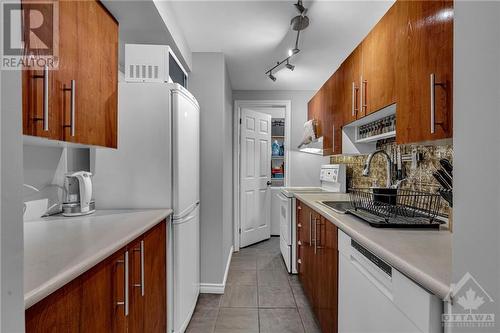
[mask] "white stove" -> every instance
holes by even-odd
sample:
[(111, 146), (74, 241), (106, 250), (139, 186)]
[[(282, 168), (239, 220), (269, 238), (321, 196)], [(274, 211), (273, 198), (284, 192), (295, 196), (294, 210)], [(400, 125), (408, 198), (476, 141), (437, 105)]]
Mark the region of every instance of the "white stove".
[(320, 179), (322, 187), (287, 187), (283, 188), (278, 196), (280, 199), (280, 246), (282, 255), (289, 273), (297, 274), (296, 263), (296, 203), (295, 194), (302, 193), (346, 193), (346, 172), (345, 165), (341, 164), (330, 164), (321, 166)]

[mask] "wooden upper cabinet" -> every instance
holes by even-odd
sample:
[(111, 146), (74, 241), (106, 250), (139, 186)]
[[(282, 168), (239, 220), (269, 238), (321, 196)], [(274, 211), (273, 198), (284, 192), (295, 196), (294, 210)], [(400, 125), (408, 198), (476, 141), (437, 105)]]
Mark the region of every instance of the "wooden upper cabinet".
[(330, 114), (331, 120), (332, 133), (333, 137), (332, 148), (332, 154), (342, 154), (342, 127), (344, 123), (344, 113), (343, 106), (345, 103), (345, 96), (343, 92), (343, 76), (341, 71), (337, 71), (328, 81), (330, 86), (328, 90), (330, 100), (328, 113)]
[(117, 148), (117, 118), (118, 42), (118, 25), (114, 18), (106, 11), (100, 2), (92, 1), (78, 1), (79, 20), (78, 31), (79, 44), (80, 46), (78, 68), (76, 80), (77, 91), (76, 110), (76, 133), (72, 141), (84, 144)]
[(362, 65), (362, 52), (363, 46), (361, 43), (345, 60), (342, 64), (339, 69), (334, 75), (342, 75), (341, 86), (342, 86), (341, 91), (343, 103), (342, 105), (343, 119), (343, 124), (347, 124), (364, 116), (363, 109), (360, 108), (360, 84)]
[[(397, 142), (402, 144), (423, 141), (452, 138), (453, 62), (453, 1), (398, 1), (396, 3), (399, 17), (404, 28), (403, 32), (398, 36), (398, 47), (397, 76), (396, 81), (398, 89), (397, 114)], [(431, 75), (434, 75), (435, 85), (431, 86)], [(434, 95), (434, 102), (430, 97)]]
[(331, 90), (332, 86), (328, 80), (318, 91), (308, 103), (308, 120), (315, 119), (317, 122), (318, 135), (323, 137), (323, 144), (324, 150), (323, 155), (331, 155), (333, 148), (333, 116), (331, 110)]
[(360, 88), (361, 108), (361, 114), (366, 115), (372, 113), (396, 102), (395, 66), (396, 60), (396, 51), (398, 48), (396, 39), (397, 31), (399, 28), (398, 15), (396, 5), (393, 5), (362, 42), (362, 80)]
[[(55, 2), (58, 6), (58, 35), (56, 39), (59, 60), (57, 67), (49, 71), (49, 86), (44, 88), (41, 70), (28, 70), (23, 73), (23, 134), (82, 144), (117, 148), (117, 142), (118, 32), (118, 23), (99, 1), (78, 1), (60, 0)], [(48, 132), (43, 127), (44, 104), (43, 100), (44, 92), (48, 87)], [(24, 1), (22, 7), (30, 7), (30, 2)], [(29, 34), (26, 23), (23, 34)], [(71, 102), (74, 95), (74, 103)]]
[[(58, 104), (59, 91), (55, 75), (57, 71), (48, 66), (46, 71), (41, 67), (25, 66), (22, 75), (22, 79), (23, 134), (58, 140), (62, 139), (62, 118), (61, 110)], [(23, 38), (26, 42), (25, 43), (24, 55), (37, 57), (41, 55), (37, 44), (41, 40), (46, 40), (52, 38), (52, 24), (47, 29), (37, 30), (38, 38), (30, 38), (30, 30), (23, 27)], [(46, 6), (37, 4), (38, 3), (24, 0), (20, 2), (23, 9), (23, 21), (24, 27), (30, 26), (31, 10), (41, 11), (43, 15), (48, 18), (47, 22), (52, 23), (51, 7), (49, 2), (46, 2)], [(75, 27), (71, 19), (71, 14), (69, 11), (67, 16), (60, 15), (60, 23), (68, 25), (68, 30), (74, 30)], [(59, 55), (64, 57), (65, 53), (60, 50)], [(59, 38), (63, 39), (64, 35)]]

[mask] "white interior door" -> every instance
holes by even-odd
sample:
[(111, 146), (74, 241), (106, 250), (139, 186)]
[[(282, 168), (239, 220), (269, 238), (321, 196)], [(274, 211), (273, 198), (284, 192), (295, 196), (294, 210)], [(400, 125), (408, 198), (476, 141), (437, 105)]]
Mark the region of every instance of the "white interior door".
[(266, 114), (247, 109), (242, 109), (241, 118), (241, 131), (240, 144), (241, 150), (240, 171), (240, 247), (244, 247), (266, 239), (270, 238), (270, 229), (271, 199), (270, 194), (271, 172), (270, 164), (271, 152), (271, 116)]

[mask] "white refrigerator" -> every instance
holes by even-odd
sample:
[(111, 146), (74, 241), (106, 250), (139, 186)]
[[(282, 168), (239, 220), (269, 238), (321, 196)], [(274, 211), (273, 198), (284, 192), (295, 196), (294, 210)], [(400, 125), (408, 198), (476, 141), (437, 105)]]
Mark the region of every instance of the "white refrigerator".
[(162, 83), (128, 83), (124, 82), (119, 84), (119, 93), (118, 149), (96, 149), (92, 162), (94, 174), (93, 181), (96, 205), (98, 209), (126, 209), (173, 208), (172, 229), (170, 235), (168, 282), (168, 331), (184, 332), (194, 310), (199, 293), (200, 273), (199, 233), (200, 135), (200, 110), (196, 99), (184, 88), (178, 84)]

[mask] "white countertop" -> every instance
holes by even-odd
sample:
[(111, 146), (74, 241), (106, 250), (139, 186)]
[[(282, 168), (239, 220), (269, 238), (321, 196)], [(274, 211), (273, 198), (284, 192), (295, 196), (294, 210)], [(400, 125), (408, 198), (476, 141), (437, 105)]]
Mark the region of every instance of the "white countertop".
[(25, 308), (28, 308), (97, 264), (166, 218), (173, 212), (169, 209), (158, 209), (154, 210), (101, 210), (91, 215), (70, 218), (59, 216), (51, 217), (24, 223), (24, 292)]
[(335, 200), (334, 196), (326, 194), (307, 194), (295, 193), (296, 198), (309, 206), (333, 223), (352, 238), (399, 271), (423, 287), (444, 300), (450, 289), (452, 266), (452, 235), (449, 231), (441, 230), (421, 230), (378, 228), (372, 227), (367, 223), (352, 215), (340, 214), (318, 202), (324, 200)]

